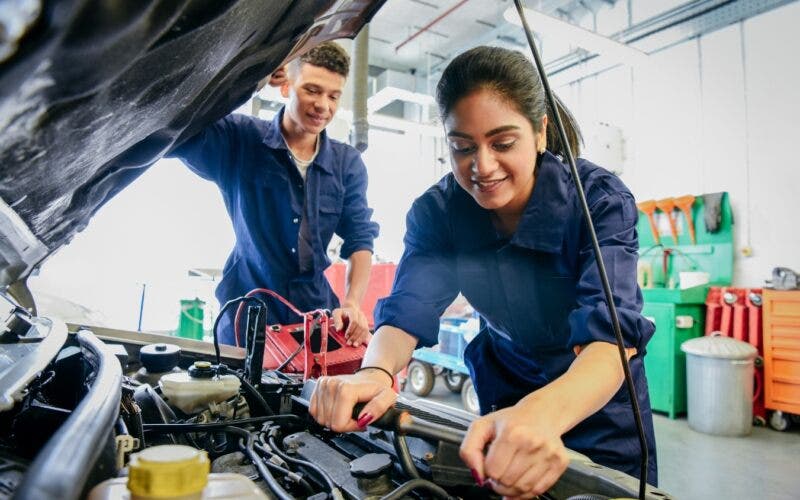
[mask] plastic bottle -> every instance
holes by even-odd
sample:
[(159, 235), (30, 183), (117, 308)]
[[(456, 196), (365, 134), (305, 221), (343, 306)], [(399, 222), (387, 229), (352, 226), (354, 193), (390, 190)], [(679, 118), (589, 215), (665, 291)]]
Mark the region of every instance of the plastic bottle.
[(98, 484), (89, 494), (88, 500), (214, 500), (225, 499), (264, 500), (269, 498), (249, 479), (241, 474), (227, 473), (209, 473), (210, 465), (206, 452), (182, 445), (163, 445), (148, 448), (131, 456), (129, 467), (129, 476), (111, 479)]
[(190, 414), (194, 413), (212, 402), (221, 402), (238, 394), (241, 381), (234, 375), (218, 375), (213, 371), (210, 363), (197, 360), (188, 372), (172, 373), (166, 374), (160, 378), (159, 383), (163, 395), (169, 404), (178, 408), (185, 413)]
[(183, 371), (177, 366), (181, 357), (181, 350), (179, 346), (172, 344), (161, 343), (157, 344), (151, 344), (144, 346), (140, 349), (139, 356), (142, 366), (133, 378), (142, 383), (146, 383), (152, 386), (156, 386), (162, 376), (168, 373), (174, 373)]

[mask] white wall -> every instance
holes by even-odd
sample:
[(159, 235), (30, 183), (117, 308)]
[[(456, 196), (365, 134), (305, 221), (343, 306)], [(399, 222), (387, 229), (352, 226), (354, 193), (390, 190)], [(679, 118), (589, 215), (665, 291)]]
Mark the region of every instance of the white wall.
[[(654, 54), (652, 68), (633, 70), (621, 67), (558, 89), (582, 125), (589, 128), (599, 120), (622, 127), (626, 137), (627, 158), (622, 167), (622, 177), (640, 200), (728, 190), (734, 211), (737, 255), (734, 277), (736, 285), (761, 286), (773, 267), (780, 265), (800, 269), (800, 233), (793, 226), (790, 216), (800, 212), (800, 197), (796, 196), (800, 182), (800, 169), (796, 168), (797, 118), (800, 114), (800, 71), (796, 63), (797, 27), (800, 23), (800, 3), (793, 3), (738, 24)], [(752, 248), (752, 256), (744, 257), (742, 250)]]
[(383, 260), (398, 262), (403, 250), (403, 237), (405, 233), (405, 216), (413, 201), (429, 187), (439, 180), (445, 171), (449, 171), (449, 162), (442, 167), (438, 161), (433, 138), (408, 131), (404, 135), (371, 128), (369, 135), (369, 147), (362, 156), (367, 166), (369, 174), (368, 201), (375, 211), (374, 218), (380, 225), (380, 235), (375, 244), (375, 252), (377, 257)]
[[(95, 215), (86, 230), (44, 263), (40, 275), (29, 280), (32, 290), (72, 301), (99, 312), (107, 326), (136, 330), (138, 323), (142, 284), (146, 284), (145, 302), (142, 320), (143, 330), (170, 330), (178, 327), (180, 300), (198, 297), (207, 302), (206, 316), (207, 328), (211, 327), (209, 320), (216, 309), (216, 300), (213, 296), (214, 283), (188, 277), (188, 269), (196, 267), (221, 269), (233, 244), (233, 232), (218, 190), (212, 183), (199, 179), (177, 160), (162, 160), (148, 170), (144, 175), (114, 198)], [(63, 306), (42, 313), (64, 316)], [(52, 301), (37, 301), (46, 308)], [(67, 321), (78, 321), (68, 316)]]

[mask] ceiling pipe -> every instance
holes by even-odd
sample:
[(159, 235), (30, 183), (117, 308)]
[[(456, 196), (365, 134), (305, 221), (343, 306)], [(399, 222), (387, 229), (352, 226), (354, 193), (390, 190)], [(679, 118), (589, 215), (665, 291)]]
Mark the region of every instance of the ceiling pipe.
[[(494, 43), (498, 38), (511, 36), (515, 36), (519, 29), (503, 19), (504, 8), (498, 12), (499, 20), (499, 25), (484, 33), (471, 37), (469, 42), (465, 45), (461, 45), (454, 47), (447, 46), (442, 49), (448, 57), (441, 61), (434, 63), (428, 70), (425, 78), (431, 78), (435, 75), (439, 75), (452, 58), (464, 51), (476, 46), (490, 44)], [(541, 0), (535, 3), (537, 8), (543, 12), (554, 12), (571, 4), (574, 0)], [(538, 34), (534, 33), (534, 37), (541, 46), (541, 41)], [(527, 44), (520, 42), (523, 48), (527, 48)]]
[[(758, 2), (752, 2), (745, 0), (694, 0), (639, 22), (610, 36), (611, 38), (651, 54), (693, 38), (701, 36), (730, 25), (790, 3), (795, 0), (769, 0)], [(559, 75), (559, 84), (567, 84), (588, 76), (599, 74), (613, 67), (600, 65), (588, 70), (575, 71), (592, 60), (597, 56), (590, 54), (570, 53), (545, 65), (549, 76)], [(577, 75), (567, 74), (576, 71)]]
[(351, 141), (351, 145), (362, 153), (368, 148), (368, 134), (369, 130), (368, 113), (368, 76), (369, 24), (365, 24), (355, 39), (353, 47), (354, 56), (353, 65), (353, 115)]
[(410, 42), (418, 36), (426, 31), (450, 14), (457, 9), (464, 5), (469, 0), (462, 0), (454, 5), (446, 11), (434, 19), (426, 25), (399, 44), (395, 48), (395, 52), (397, 52), (405, 45)]

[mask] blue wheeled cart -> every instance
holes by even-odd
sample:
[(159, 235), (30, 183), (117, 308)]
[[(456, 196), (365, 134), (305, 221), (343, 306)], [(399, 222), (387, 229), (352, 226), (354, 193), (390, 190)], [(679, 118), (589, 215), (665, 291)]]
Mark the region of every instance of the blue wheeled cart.
[(466, 410), (476, 414), (480, 412), (477, 397), (466, 366), (463, 360), (464, 351), (469, 341), (478, 333), (478, 320), (473, 318), (446, 318), (440, 320), (439, 344), (433, 347), (416, 349), (408, 366), (405, 384), (411, 392), (420, 397), (427, 396), (433, 388), (436, 376), (441, 375), (445, 385), (449, 390), (455, 393), (460, 393), (463, 405)]

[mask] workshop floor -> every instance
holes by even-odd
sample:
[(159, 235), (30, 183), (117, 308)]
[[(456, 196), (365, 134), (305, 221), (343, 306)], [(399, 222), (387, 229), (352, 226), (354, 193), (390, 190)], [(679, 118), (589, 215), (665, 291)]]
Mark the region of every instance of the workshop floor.
[[(739, 438), (717, 437), (696, 432), (690, 429), (685, 417), (673, 420), (657, 414), (654, 418), (660, 481), (658, 486), (678, 499), (749, 499), (794, 500), (800, 498), (800, 429), (795, 427), (786, 432), (776, 432), (769, 428), (755, 428), (750, 436)], [(438, 377), (437, 382), (429, 398), (461, 408), (460, 397), (448, 391)], [(404, 391), (403, 396), (414, 399), (415, 395)]]

